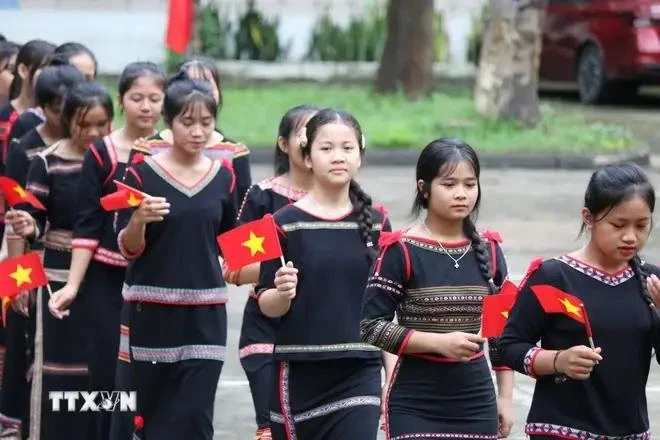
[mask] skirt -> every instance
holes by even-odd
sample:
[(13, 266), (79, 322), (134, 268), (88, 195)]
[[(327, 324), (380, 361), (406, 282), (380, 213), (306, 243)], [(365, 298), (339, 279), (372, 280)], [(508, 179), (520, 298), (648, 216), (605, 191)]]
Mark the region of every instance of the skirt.
[(389, 440), (420, 439), (455, 439), (496, 440), (498, 436), (498, 418), (496, 394), (486, 358), (481, 356), (469, 362), (461, 362), (428, 360), (412, 356), (400, 356), (394, 370), (387, 395), (387, 406), (385, 428)]
[(319, 361), (280, 361), (272, 381), (274, 386), (271, 392), (271, 428), (273, 440), (325, 440), (348, 439), (375, 440), (378, 434), (380, 413), (381, 373), (382, 364), (380, 357), (371, 359), (334, 359)]

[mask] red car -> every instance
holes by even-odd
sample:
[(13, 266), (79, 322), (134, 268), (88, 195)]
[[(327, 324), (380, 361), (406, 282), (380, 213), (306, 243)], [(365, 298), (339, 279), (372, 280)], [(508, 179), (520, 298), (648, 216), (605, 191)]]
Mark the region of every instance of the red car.
[(640, 0), (548, 0), (548, 9), (543, 35), (543, 45), (540, 66), (540, 78), (542, 86), (564, 84), (577, 85), (581, 100), (586, 103), (595, 103), (623, 95), (635, 94), (641, 85), (660, 84), (660, 1)]

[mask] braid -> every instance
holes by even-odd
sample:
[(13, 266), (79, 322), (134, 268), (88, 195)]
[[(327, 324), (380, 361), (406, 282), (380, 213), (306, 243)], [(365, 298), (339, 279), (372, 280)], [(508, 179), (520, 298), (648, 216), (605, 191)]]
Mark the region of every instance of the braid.
[(646, 282), (648, 277), (648, 273), (643, 269), (641, 260), (638, 256), (634, 256), (629, 262), (640, 284), (640, 292), (644, 300), (651, 310), (650, 310), (652, 317), (653, 327), (656, 328), (660, 323), (660, 318), (652, 301), (648, 292)]
[(377, 253), (373, 240), (373, 220), (371, 206), (372, 208), (372, 199), (367, 193), (366, 194), (355, 180), (351, 180), (349, 187), (349, 196), (357, 216), (358, 227), (361, 237), (367, 248), (367, 257), (371, 260), (375, 258)]
[(464, 219), (463, 230), (466, 236), (470, 239), (479, 268), (484, 278), (488, 284), (489, 292), (490, 294), (496, 293), (498, 289), (491, 276), (490, 257), (481, 237), (471, 219), (469, 217)]

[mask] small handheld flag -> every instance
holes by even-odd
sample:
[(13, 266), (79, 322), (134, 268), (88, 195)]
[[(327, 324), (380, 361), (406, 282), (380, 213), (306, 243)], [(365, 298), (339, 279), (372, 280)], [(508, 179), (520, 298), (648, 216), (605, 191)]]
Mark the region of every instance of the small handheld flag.
[(109, 211), (113, 211), (128, 208), (138, 207), (142, 201), (147, 195), (127, 185), (115, 180), (114, 182), (117, 186), (118, 190), (101, 198), (100, 203), (104, 210)]
[(5, 176), (0, 176), (0, 190), (4, 195), (7, 202), (11, 208), (17, 205), (27, 203), (40, 210), (46, 210), (45, 206), (31, 193), (26, 190), (14, 180)]
[(217, 237), (217, 241), (229, 270), (234, 271), (253, 263), (265, 261), (280, 257), (284, 266), (283, 256), (275, 223), (272, 215), (268, 214), (259, 220), (244, 224), (222, 234)]
[(11, 298), (22, 292), (46, 285), (48, 284), (47, 277), (40, 258), (39, 254), (34, 252), (15, 258), (6, 260), (0, 264), (0, 297), (4, 298), (7, 297)]
[(483, 310), (482, 323), (482, 336), (488, 338), (501, 336), (506, 325), (510, 311), (514, 304), (517, 297), (517, 290), (514, 284), (507, 280), (510, 285), (504, 286), (500, 293), (486, 296), (483, 301), (482, 310)]

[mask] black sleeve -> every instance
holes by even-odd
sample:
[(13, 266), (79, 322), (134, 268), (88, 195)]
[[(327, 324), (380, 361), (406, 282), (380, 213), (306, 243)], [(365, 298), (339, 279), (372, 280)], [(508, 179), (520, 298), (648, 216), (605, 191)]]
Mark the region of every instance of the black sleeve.
[(30, 163), (25, 148), (21, 145), (20, 140), (15, 140), (10, 143), (8, 153), (6, 167), (5, 171), (7, 176), (19, 183), (22, 187), (26, 187), (26, 181)]
[[(50, 193), (50, 180), (48, 175), (47, 160), (45, 156), (37, 155), (30, 165), (26, 181), (26, 189), (30, 192), (47, 208), (49, 207), (48, 201)], [(39, 231), (39, 236), (44, 235), (47, 219), (47, 211), (37, 209), (28, 204), (24, 204), (19, 207), (30, 213), (35, 220)]]
[(228, 231), (236, 227), (237, 223), (237, 214), (238, 212), (236, 198), (235, 176), (231, 167), (228, 167), (223, 164), (223, 169), (219, 172), (225, 172), (226, 174), (228, 193), (223, 197), (222, 218), (219, 230), (217, 231), (216, 235), (218, 235)]
[(264, 192), (255, 184), (250, 187), (245, 194), (240, 205), (237, 216), (238, 224), (242, 224), (261, 219), (265, 215), (262, 197), (264, 196)]
[(250, 164), (250, 156), (249, 151), (246, 146), (239, 144), (234, 154), (232, 163), (236, 177), (236, 196), (238, 201), (243, 200), (243, 198), (252, 184)]
[[(487, 244), (490, 249), (491, 260), (494, 264), (495, 268), (494, 271), (493, 280), (498, 289), (505, 282), (508, 276), (508, 269), (505, 256), (501, 247), (496, 241), (489, 241)], [(500, 344), (499, 338), (488, 338), (488, 352), (492, 367), (493, 370), (498, 371), (511, 369), (502, 360)]]
[[(117, 211), (115, 219), (115, 230), (117, 234), (118, 247), (121, 254), (127, 259), (135, 259), (142, 253), (144, 249), (141, 250), (136, 253), (132, 253), (127, 250), (123, 244), (123, 233), (129, 222), (133, 213), (137, 207), (132, 207)], [(134, 167), (130, 167), (125, 174), (124, 183), (137, 190), (141, 190), (143, 185), (138, 171)]]

